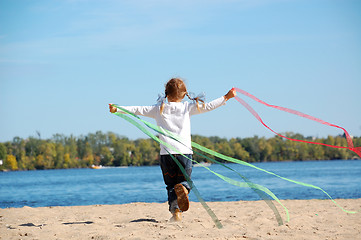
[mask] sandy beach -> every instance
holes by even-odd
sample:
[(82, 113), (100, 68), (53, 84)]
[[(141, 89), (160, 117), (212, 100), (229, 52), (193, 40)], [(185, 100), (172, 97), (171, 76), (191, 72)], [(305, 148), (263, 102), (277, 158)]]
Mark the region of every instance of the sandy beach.
[[(223, 225), (223, 229), (218, 229), (210, 217), (200, 203), (192, 202), (189, 210), (183, 214), (183, 222), (169, 222), (170, 214), (166, 203), (135, 203), (120, 205), (106, 205), (32, 208), (28, 207), (0, 209), (0, 239), (94, 239), (98, 240), (119, 239), (263, 239), (346, 239), (352, 240), (361, 239), (361, 213), (351, 214), (345, 213), (328, 200), (283, 200), (282, 203), (289, 209), (290, 221), (279, 226), (272, 211), (264, 201), (214, 202), (208, 203)], [(361, 199), (340, 199), (336, 201), (347, 210), (361, 210)], [(283, 209), (277, 206), (283, 219), (287, 219)]]

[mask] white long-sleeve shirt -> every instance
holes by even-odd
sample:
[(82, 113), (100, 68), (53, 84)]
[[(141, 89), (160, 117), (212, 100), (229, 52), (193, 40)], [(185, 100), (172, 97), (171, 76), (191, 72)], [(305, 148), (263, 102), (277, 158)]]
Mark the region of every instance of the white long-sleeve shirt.
[[(211, 111), (226, 103), (224, 96), (207, 103), (199, 105), (199, 111), (196, 103), (184, 102), (169, 102), (164, 104), (164, 108), (162, 114), (160, 112), (160, 104), (149, 106), (120, 106), (123, 108), (134, 114), (153, 118), (156, 120), (157, 125), (180, 137), (178, 138), (183, 142), (181, 143), (169, 137), (162, 135), (158, 136), (161, 140), (175, 147), (178, 151), (168, 148), (162, 144), (160, 146), (160, 155), (175, 154), (193, 154), (191, 146), (191, 131), (190, 116)], [(119, 108), (118, 112), (122, 112)]]

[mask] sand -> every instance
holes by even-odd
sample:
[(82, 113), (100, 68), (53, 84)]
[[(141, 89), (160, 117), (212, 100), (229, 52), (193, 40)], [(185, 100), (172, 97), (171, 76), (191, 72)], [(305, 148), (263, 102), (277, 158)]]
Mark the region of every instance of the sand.
[[(105, 205), (58, 207), (45, 207), (33, 208), (29, 207), (0, 209), (0, 239), (106, 239), (226, 239), (323, 239), (345, 239), (350, 240), (361, 239), (361, 213), (351, 214), (345, 213), (328, 200), (283, 200), (282, 202), (290, 211), (290, 222), (279, 226), (272, 211), (264, 201), (214, 202), (208, 203), (224, 226), (221, 230), (217, 228), (211, 218), (199, 203), (192, 202), (189, 210), (183, 213), (183, 220), (179, 222), (169, 222), (170, 214), (166, 203), (135, 203), (120, 205)], [(336, 201), (343, 207), (349, 210), (361, 210), (361, 199), (340, 199)], [(279, 207), (280, 214), (285, 218), (284, 211)]]

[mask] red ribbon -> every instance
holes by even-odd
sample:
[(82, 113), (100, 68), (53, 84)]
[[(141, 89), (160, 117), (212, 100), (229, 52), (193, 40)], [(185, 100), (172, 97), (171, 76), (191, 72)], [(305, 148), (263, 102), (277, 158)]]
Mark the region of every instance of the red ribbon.
[(268, 107), (270, 107), (302, 117), (318, 122), (325, 125), (338, 128), (343, 130), (347, 139), (348, 147), (339, 146), (326, 144), (322, 143), (309, 141), (290, 138), (280, 134), (276, 132), (264, 123), (262, 119), (254, 109), (242, 99), (235, 95), (235, 99), (239, 102), (250, 112), (255, 116), (257, 120), (261, 122), (264, 126), (277, 135), (283, 138), (294, 141), (307, 143), (312, 144), (322, 145), (334, 148), (339, 148), (348, 149), (356, 153), (361, 158), (361, 147), (354, 147), (351, 136), (349, 134), (344, 128), (334, 124), (332, 124), (317, 118), (303, 113), (292, 109), (287, 108), (269, 104), (261, 100), (249, 93), (241, 89), (237, 88), (233, 88), (231, 89), (246, 96)]

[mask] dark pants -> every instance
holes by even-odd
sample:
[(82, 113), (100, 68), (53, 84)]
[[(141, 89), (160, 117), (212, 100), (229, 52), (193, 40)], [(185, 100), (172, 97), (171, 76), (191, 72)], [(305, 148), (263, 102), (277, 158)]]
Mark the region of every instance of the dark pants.
[[(174, 212), (174, 210), (178, 208), (177, 201), (177, 197), (174, 190), (174, 186), (179, 183), (186, 187), (189, 192), (191, 188), (188, 183), (185, 177), (180, 169), (177, 164), (170, 155), (161, 155), (160, 160), (160, 164), (163, 175), (164, 182), (167, 186), (166, 188), (168, 193), (168, 197), (169, 211)], [(187, 158), (193, 159), (191, 154), (185, 154), (188, 158), (178, 154), (172, 155), (178, 160), (185, 170), (190, 179), (191, 178), (192, 168), (192, 161)]]

